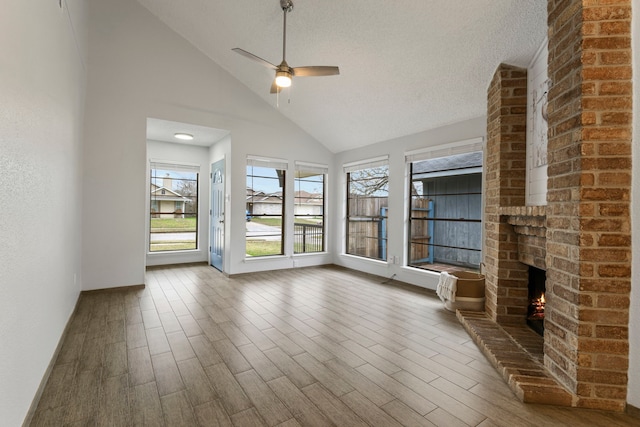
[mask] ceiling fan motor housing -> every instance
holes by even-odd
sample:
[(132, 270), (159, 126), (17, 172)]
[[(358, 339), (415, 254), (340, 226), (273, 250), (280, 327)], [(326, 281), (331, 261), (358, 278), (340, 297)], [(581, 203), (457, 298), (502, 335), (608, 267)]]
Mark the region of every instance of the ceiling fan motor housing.
[(280, 0), (280, 3), (281, 7), (284, 11), (289, 12), (293, 9), (293, 4), (292, 0)]

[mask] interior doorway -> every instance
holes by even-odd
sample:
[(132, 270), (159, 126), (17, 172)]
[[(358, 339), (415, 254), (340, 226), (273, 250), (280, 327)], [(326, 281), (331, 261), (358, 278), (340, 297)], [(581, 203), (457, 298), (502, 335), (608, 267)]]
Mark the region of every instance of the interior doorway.
[[(226, 159), (230, 150), (230, 131), (190, 123), (169, 121), (163, 119), (147, 118), (147, 163), (146, 184), (147, 188), (146, 207), (146, 266), (191, 263), (210, 263), (212, 248), (213, 225), (210, 221), (213, 213), (211, 196), (216, 194), (211, 187), (213, 175), (212, 164), (214, 160)], [(223, 269), (222, 256), (224, 249), (224, 238), (215, 246), (215, 253), (220, 255), (215, 260), (219, 269)], [(216, 179), (222, 183), (224, 179), (224, 162)], [(224, 204), (219, 207), (220, 214), (224, 215)]]

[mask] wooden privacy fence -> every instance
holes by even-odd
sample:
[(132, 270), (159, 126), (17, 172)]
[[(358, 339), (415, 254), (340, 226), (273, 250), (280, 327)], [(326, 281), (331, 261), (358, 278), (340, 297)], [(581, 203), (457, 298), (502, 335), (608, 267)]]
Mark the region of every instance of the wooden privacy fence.
[(348, 240), (347, 253), (360, 256), (377, 259), (386, 259), (386, 212), (388, 204), (388, 197), (363, 196), (351, 194), (349, 198), (348, 205)]
[[(388, 198), (352, 197), (349, 204), (350, 211), (348, 229), (349, 243), (347, 253), (364, 257), (387, 260), (387, 209)], [(433, 217), (433, 201), (422, 198), (413, 199), (411, 213), (411, 242), (409, 263), (415, 262), (424, 263), (433, 263), (433, 251), (430, 245), (433, 234), (433, 221), (427, 220)], [(357, 211), (357, 215), (352, 214)]]
[(434, 257), (433, 247), (430, 246), (434, 231), (434, 226), (433, 217), (433, 201), (426, 198), (412, 198), (412, 209), (410, 215), (411, 220), (410, 249), (409, 264), (418, 263), (433, 263)]
[[(388, 197), (364, 197), (352, 196), (349, 201), (348, 238), (348, 244), (347, 253), (376, 259), (387, 260), (387, 219)], [(423, 262), (433, 262), (433, 253), (429, 245), (433, 232), (433, 222), (425, 219), (433, 216), (433, 201), (423, 198), (417, 198), (412, 201), (411, 217), (418, 220), (412, 221), (410, 253), (410, 260), (419, 260)], [(418, 219), (424, 216), (425, 220)]]
[[(475, 207), (479, 205), (481, 195), (473, 193), (442, 193), (437, 197), (413, 196), (411, 202), (408, 265), (415, 266), (437, 263), (475, 267), (480, 261), (481, 220)], [(354, 196), (349, 197), (347, 253), (380, 260), (387, 260), (387, 217), (388, 197)], [(393, 215), (401, 215), (401, 210), (393, 208)]]

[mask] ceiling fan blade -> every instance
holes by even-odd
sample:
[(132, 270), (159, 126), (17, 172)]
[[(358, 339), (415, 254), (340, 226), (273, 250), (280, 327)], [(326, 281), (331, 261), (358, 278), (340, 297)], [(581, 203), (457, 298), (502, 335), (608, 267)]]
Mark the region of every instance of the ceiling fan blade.
[(237, 53), (261, 64), (266, 67), (275, 70), (277, 67), (269, 62), (255, 55), (240, 48), (233, 48), (232, 50)]
[(324, 76), (339, 75), (339, 68), (336, 66), (306, 66), (302, 67), (293, 67), (293, 75), (297, 77), (316, 76)]
[(278, 93), (283, 89), (278, 86), (277, 87), (275, 80), (274, 80), (271, 86), (270, 92), (271, 94)]

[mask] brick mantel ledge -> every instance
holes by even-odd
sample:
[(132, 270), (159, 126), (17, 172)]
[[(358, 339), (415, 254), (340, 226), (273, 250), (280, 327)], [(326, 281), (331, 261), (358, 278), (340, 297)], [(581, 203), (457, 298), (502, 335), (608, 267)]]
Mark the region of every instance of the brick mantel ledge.
[(499, 214), (502, 215), (509, 216), (532, 217), (546, 217), (546, 206), (504, 206), (499, 208)]
[(517, 206), (515, 207), (503, 207), (499, 208), (500, 215), (507, 217), (506, 222), (514, 226), (514, 231), (519, 235), (538, 236), (536, 237), (544, 238), (546, 233), (546, 206)]

